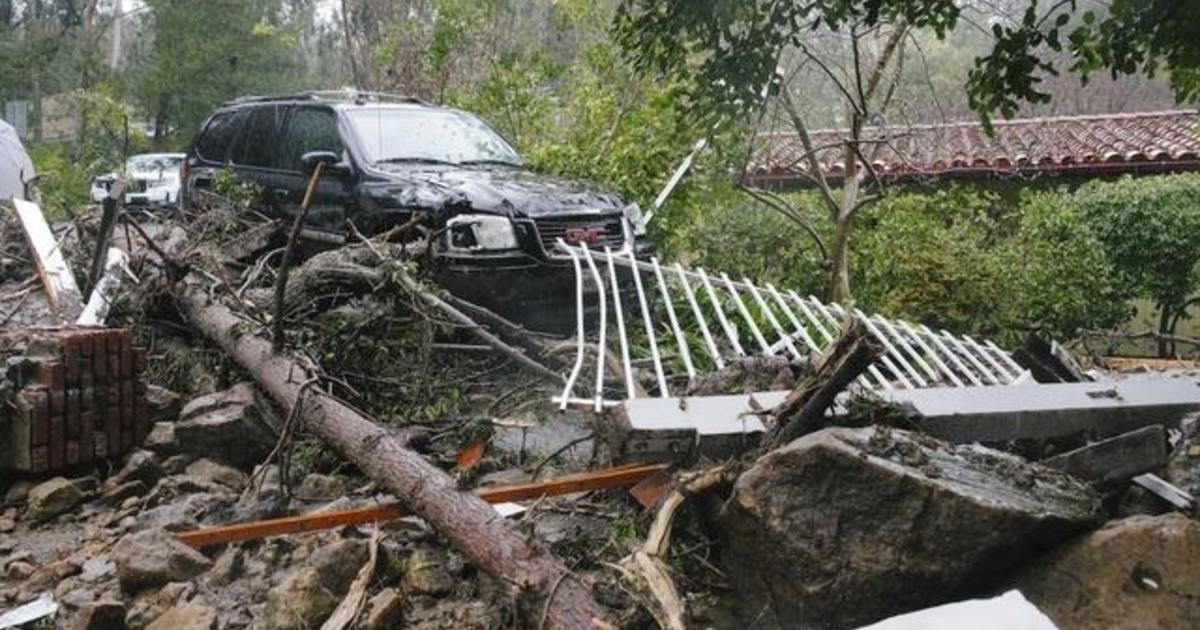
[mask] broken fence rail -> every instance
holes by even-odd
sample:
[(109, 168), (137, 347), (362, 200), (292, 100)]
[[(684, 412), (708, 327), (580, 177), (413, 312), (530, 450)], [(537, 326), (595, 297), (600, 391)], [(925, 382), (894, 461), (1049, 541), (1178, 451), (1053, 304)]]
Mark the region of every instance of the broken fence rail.
[[(576, 283), (576, 357), (561, 395), (554, 399), (561, 407), (582, 406), (598, 410), (638, 397), (636, 366), (648, 365), (654, 374), (652, 393), (662, 399), (680, 395), (689, 380), (703, 373), (724, 368), (731, 361), (751, 355), (782, 355), (799, 360), (824, 350), (837, 337), (846, 316), (858, 317), (886, 349), (886, 354), (857, 381), (866, 388), (879, 390), (1010, 385), (1026, 380), (1026, 370), (994, 343), (864, 312), (778, 288), (769, 283), (761, 285), (680, 265), (638, 260), (629, 247), (615, 253), (611, 248), (593, 249), (583, 245), (569, 245), (560, 239), (557, 246), (573, 266)], [(611, 351), (610, 336), (615, 336), (619, 353), (620, 374), (606, 374), (606, 363)], [(597, 357), (594, 375), (583, 378), (585, 359), (591, 347)], [(578, 391), (590, 386), (590, 396)]]

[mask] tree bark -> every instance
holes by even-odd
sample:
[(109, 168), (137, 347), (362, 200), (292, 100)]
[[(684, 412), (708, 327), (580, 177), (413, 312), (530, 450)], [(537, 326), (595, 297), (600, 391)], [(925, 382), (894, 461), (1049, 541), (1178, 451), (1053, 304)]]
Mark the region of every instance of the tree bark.
[(268, 392), (286, 415), (296, 411), (304, 426), (392, 493), (426, 521), (477, 567), (521, 589), (520, 602), (528, 620), (544, 615), (546, 627), (564, 629), (610, 627), (586, 585), (552, 554), (535, 546), (478, 496), (460, 491), (451, 477), (405, 446), (379, 426), (350, 407), (307, 386), (304, 368), (286, 355), (274, 353), (268, 340), (243, 332), (245, 322), (224, 306), (211, 302), (200, 288), (179, 288), (175, 296), (189, 321), (254, 377), (259, 386)]
[(773, 411), (775, 419), (769, 434), (763, 442), (765, 451), (775, 449), (822, 427), (826, 412), (832, 405), (837, 395), (841, 393), (877, 359), (883, 354), (884, 348), (873, 336), (859, 319), (855, 318), (843, 326), (842, 333), (821, 356), (812, 372), (804, 378)]

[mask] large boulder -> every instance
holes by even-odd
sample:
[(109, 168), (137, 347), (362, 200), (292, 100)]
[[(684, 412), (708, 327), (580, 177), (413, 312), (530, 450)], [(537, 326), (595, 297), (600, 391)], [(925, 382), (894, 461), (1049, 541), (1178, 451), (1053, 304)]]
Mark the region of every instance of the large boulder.
[(746, 604), (745, 610), (770, 627), (850, 628), (896, 614), (972, 595), (990, 579), (1025, 558), (1099, 522), (1100, 500), (1088, 486), (1066, 475), (978, 445), (954, 446), (921, 434), (879, 427), (859, 429), (833, 428), (808, 435), (763, 456), (739, 478), (720, 516), (725, 563)]
[(1136, 516), (1113, 522), (1056, 550), (1040, 559), (1018, 579), (1018, 588), (1063, 630), (1099, 628), (1114, 629), (1200, 629), (1200, 523), (1177, 514), (1158, 516)]
[(202, 573), (212, 567), (212, 562), (199, 552), (185, 545), (172, 535), (160, 529), (152, 529), (128, 535), (120, 540), (113, 549), (112, 558), (116, 566), (118, 580), (122, 590), (131, 593), (173, 582), (185, 581)]
[(210, 457), (248, 468), (260, 462), (275, 444), (279, 422), (268, 402), (259, 395), (251, 383), (241, 383), (229, 389), (192, 400), (181, 411), (180, 420), (174, 427), (175, 448), (183, 452)]

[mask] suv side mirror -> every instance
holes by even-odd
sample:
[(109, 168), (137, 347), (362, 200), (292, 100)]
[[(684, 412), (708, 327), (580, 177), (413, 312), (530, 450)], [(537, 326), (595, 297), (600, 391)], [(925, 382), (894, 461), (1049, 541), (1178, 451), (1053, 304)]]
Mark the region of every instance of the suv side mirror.
[(301, 158), (301, 164), (302, 170), (306, 176), (310, 176), (315, 170), (318, 164), (323, 164), (323, 173), (344, 175), (350, 173), (350, 168), (348, 164), (344, 163), (339, 155), (330, 151), (314, 151), (303, 154)]

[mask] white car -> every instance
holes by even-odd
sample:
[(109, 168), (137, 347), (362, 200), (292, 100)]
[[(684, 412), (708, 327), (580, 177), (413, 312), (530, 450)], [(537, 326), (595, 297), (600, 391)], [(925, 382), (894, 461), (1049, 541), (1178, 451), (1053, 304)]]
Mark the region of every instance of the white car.
[[(134, 155), (127, 159), (124, 171), (124, 197), (126, 206), (171, 207), (178, 203), (180, 191), (180, 169), (184, 163), (185, 155), (181, 153), (157, 153)], [(117, 174), (111, 173), (94, 178), (91, 187), (91, 199), (98, 203), (106, 198), (112, 185), (116, 180)]]

